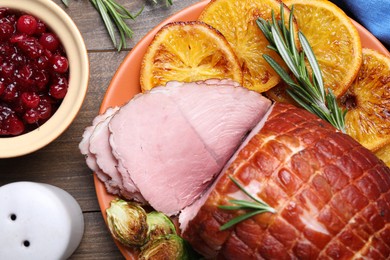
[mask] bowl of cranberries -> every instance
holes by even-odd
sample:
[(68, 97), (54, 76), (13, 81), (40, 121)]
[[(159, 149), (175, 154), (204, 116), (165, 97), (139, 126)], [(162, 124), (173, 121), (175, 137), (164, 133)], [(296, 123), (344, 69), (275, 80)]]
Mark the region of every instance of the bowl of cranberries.
[(0, 1), (0, 158), (14, 157), (27, 154), (40, 149), (54, 140), (65, 131), (75, 118), (80, 109), (86, 94), (89, 76), (89, 64), (86, 48), (82, 37), (77, 27), (68, 15), (57, 4), (47, 0), (24, 0)]

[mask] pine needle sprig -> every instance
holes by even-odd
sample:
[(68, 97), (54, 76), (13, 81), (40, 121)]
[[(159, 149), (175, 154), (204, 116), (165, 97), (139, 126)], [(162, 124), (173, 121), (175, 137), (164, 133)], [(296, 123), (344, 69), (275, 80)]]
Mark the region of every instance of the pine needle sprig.
[(229, 177), (240, 190), (244, 192), (247, 196), (254, 201), (238, 200), (229, 200), (230, 204), (231, 203), (235, 205), (220, 205), (219, 208), (226, 210), (244, 210), (249, 212), (238, 216), (232, 219), (220, 227), (221, 231), (225, 230), (237, 224), (238, 223), (258, 214), (268, 212), (275, 213), (276, 211), (266, 203), (260, 199), (255, 197), (248, 192), (238, 181), (231, 176)]
[[(331, 89), (325, 90), (322, 74), (318, 63), (314, 53), (307, 39), (301, 31), (298, 32), (298, 38), (303, 50), (299, 51), (296, 45), (296, 38), (294, 32), (293, 13), (294, 7), (291, 8), (288, 24), (288, 29), (285, 23), (283, 3), (281, 5), (280, 11), (281, 19), (276, 21), (274, 12), (272, 12), (272, 20), (268, 21), (262, 18), (258, 18), (256, 22), (258, 26), (270, 44), (268, 47), (278, 53), (294, 76), (296, 80), (293, 79), (288, 72), (283, 69), (271, 56), (264, 54), (264, 58), (276, 72), (289, 86), (287, 90), (288, 94), (300, 105), (305, 109), (327, 121), (345, 134), (345, 115), (347, 111), (340, 108), (337, 102), (336, 98)], [(312, 72), (310, 73), (306, 64), (307, 59)]]

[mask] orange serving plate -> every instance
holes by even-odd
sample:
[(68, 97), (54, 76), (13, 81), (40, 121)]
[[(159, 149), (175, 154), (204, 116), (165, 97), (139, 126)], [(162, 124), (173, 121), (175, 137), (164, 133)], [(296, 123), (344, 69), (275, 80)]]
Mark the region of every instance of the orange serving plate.
[[(107, 108), (122, 105), (132, 98), (136, 94), (140, 92), (140, 85), (139, 80), (141, 64), (144, 55), (148, 47), (154, 36), (161, 27), (170, 22), (179, 21), (189, 21), (196, 20), (204, 8), (210, 2), (206, 0), (193, 5), (179, 12), (165, 20), (147, 34), (134, 48), (125, 58), (111, 81), (100, 108), (100, 113), (103, 113)], [(357, 29), (361, 37), (362, 47), (374, 49), (386, 55), (390, 56), (389, 51), (383, 46), (379, 40), (375, 38), (372, 34), (363, 27), (357, 23), (353, 22)], [(105, 211), (109, 206), (110, 201), (116, 197), (107, 193), (104, 184), (94, 175), (94, 181), (99, 204), (104, 218), (106, 221), (106, 215)], [(123, 255), (128, 259), (135, 259), (133, 252), (128, 248), (115, 241)]]

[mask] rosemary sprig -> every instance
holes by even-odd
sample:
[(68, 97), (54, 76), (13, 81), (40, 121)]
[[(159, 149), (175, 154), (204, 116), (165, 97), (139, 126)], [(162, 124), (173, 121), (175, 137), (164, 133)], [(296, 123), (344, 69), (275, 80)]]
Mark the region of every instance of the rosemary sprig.
[(246, 190), (238, 181), (231, 176), (228, 177), (234, 182), (234, 184), (249, 197), (254, 201), (238, 200), (229, 200), (229, 202), (236, 205), (220, 205), (219, 208), (227, 210), (245, 210), (249, 212), (238, 216), (232, 219), (220, 227), (221, 231), (225, 230), (237, 224), (238, 223), (258, 214), (268, 212), (275, 213), (276, 211), (262, 200), (253, 196), (248, 192)]
[[(133, 32), (130, 27), (126, 24), (126, 20), (130, 19), (133, 20), (143, 11), (143, 7), (136, 15), (132, 15), (127, 9), (114, 0), (89, 0), (92, 4), (99, 13), (103, 21), (111, 39), (114, 45), (119, 52), (123, 47), (126, 48), (126, 38), (132, 38)], [(115, 28), (118, 30), (120, 38), (118, 43), (115, 34)], [(69, 5), (69, 0), (62, 0), (62, 2), (67, 8)], [(166, 0), (166, 5), (168, 6), (173, 4), (172, 0)], [(157, 3), (157, 0), (152, 0), (156, 3)]]
[[(285, 82), (290, 86), (287, 90), (288, 94), (299, 104), (304, 108), (314, 114), (327, 121), (340, 130), (345, 134), (345, 115), (347, 111), (340, 108), (337, 103), (336, 98), (331, 89), (325, 90), (321, 71), (316, 58), (308, 41), (302, 32), (298, 31), (298, 37), (302, 47), (303, 51), (299, 51), (296, 45), (293, 24), (293, 13), (294, 7), (291, 8), (289, 19), (288, 27), (285, 25), (283, 4), (281, 4), (280, 11), (281, 19), (277, 21), (272, 11), (272, 21), (267, 21), (261, 18), (257, 18), (257, 24), (271, 45), (267, 46), (279, 54), (295, 77), (295, 82), (290, 76), (273, 58), (268, 55), (264, 54), (263, 57)], [(309, 63), (312, 73), (310, 73), (306, 65), (306, 58)]]
[[(172, 0), (166, 0), (166, 5), (169, 6), (173, 4)], [(157, 3), (157, 0), (153, 0), (154, 3)]]
[[(132, 15), (126, 8), (119, 4), (114, 0), (90, 0), (90, 1), (98, 12), (99, 12), (104, 22), (106, 28), (114, 45), (119, 52), (123, 47), (126, 47), (126, 37), (131, 38), (133, 34), (133, 32), (130, 28), (126, 23), (125, 20), (129, 19), (133, 20), (143, 11), (143, 7), (136, 15)], [(120, 33), (120, 40), (118, 44), (115, 35), (115, 26)]]

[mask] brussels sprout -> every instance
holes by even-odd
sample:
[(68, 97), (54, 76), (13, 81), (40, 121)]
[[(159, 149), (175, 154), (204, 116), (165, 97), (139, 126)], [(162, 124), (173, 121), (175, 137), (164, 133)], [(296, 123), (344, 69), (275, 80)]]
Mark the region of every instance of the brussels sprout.
[(159, 237), (164, 236), (170, 234), (176, 234), (176, 230), (174, 225), (170, 218), (160, 212), (154, 211), (147, 214), (148, 234), (148, 238), (149, 240), (153, 240)]
[(147, 215), (144, 209), (138, 204), (118, 199), (116, 199), (110, 202), (110, 207), (106, 210), (108, 226), (114, 238), (115, 238), (125, 245), (130, 246), (141, 246), (146, 243), (147, 237), (148, 228), (147, 219)]
[(149, 241), (142, 249), (139, 255), (140, 260), (160, 259), (175, 260), (185, 260), (189, 259), (187, 252), (186, 245), (185, 241), (179, 236), (175, 234), (169, 234)]

